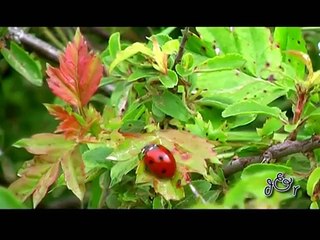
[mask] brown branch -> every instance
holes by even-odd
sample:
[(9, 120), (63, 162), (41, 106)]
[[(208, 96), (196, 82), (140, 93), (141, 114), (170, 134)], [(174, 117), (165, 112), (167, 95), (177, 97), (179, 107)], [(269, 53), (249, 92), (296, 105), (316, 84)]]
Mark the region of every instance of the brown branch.
[(247, 157), (239, 158), (233, 160), (227, 165), (223, 169), (225, 176), (229, 176), (241, 170), (247, 166), (254, 163), (265, 162), (270, 162), (272, 159), (279, 160), (283, 157), (286, 156), (297, 153), (304, 153), (309, 152), (317, 148), (320, 148), (320, 136), (315, 136), (311, 138), (303, 141), (294, 141), (286, 140), (285, 142), (271, 146), (260, 156)]
[(9, 35), (10, 38), (27, 46), (34, 50), (36, 52), (43, 55), (43, 56), (48, 58), (56, 62), (58, 62), (59, 58), (59, 56), (61, 53), (60, 51), (51, 45), (44, 41), (32, 35), (25, 32), (22, 28), (18, 27), (8, 27)]
[(180, 46), (179, 45), (179, 50), (176, 57), (174, 62), (173, 69), (174, 69), (177, 64), (181, 61), (183, 54), (184, 50), (187, 40), (189, 31), (189, 27), (186, 27), (183, 32), (183, 35)]

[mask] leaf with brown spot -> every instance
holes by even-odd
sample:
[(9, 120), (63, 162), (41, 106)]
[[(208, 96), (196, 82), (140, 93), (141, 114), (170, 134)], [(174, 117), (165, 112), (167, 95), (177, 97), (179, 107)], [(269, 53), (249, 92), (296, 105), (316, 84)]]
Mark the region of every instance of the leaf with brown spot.
[(78, 144), (76, 147), (66, 152), (62, 155), (61, 165), (65, 176), (65, 180), (68, 188), (82, 201), (84, 196), (85, 190), (85, 177), (86, 179), (85, 171), (85, 167), (80, 150), (80, 146)]
[(170, 150), (173, 154), (176, 160), (178, 165), (185, 166), (191, 172), (196, 172), (201, 174), (205, 176), (207, 175), (207, 168), (206, 159), (210, 159), (217, 164), (221, 164), (216, 157), (216, 153), (213, 149), (214, 145), (207, 140), (199, 137), (187, 132), (176, 130), (168, 130), (164, 131), (161, 131), (157, 133), (161, 140), (162, 144)]

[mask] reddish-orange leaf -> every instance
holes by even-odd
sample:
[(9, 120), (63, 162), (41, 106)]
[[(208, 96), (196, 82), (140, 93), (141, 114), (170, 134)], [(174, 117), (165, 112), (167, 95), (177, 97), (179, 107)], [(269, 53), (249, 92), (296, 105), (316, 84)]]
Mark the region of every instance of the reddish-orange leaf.
[(72, 138), (72, 137), (81, 135), (81, 126), (75, 117), (75, 116), (70, 113), (69, 113), (62, 107), (58, 105), (49, 104), (45, 104), (50, 114), (56, 117), (56, 119), (61, 121), (56, 130), (55, 133), (59, 133), (63, 132), (67, 139), (68, 138)]
[(47, 70), (48, 79), (47, 80), (50, 88), (54, 94), (73, 106), (82, 107), (87, 104), (92, 96), (96, 91), (102, 77), (103, 67), (100, 59), (96, 56), (88, 52), (88, 47), (86, 42), (78, 29), (75, 35), (73, 42), (68, 44), (65, 51), (61, 56), (59, 60), (59, 69), (48, 65)]

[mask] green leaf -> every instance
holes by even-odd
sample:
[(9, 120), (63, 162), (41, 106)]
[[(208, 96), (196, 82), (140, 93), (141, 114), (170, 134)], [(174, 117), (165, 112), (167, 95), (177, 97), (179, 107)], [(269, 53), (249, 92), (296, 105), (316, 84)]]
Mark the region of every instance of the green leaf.
[(195, 65), (197, 65), (206, 60), (207, 60), (208, 56), (210, 58), (215, 56), (216, 55), (214, 49), (212, 48), (212, 44), (210, 41), (206, 41), (203, 39), (199, 38), (196, 34), (189, 32), (188, 39), (186, 43), (185, 49), (188, 51), (190, 51), (194, 58)]
[[(278, 43), (280, 48), (282, 51), (295, 50), (300, 51), (304, 53), (307, 53), (306, 44), (300, 27), (276, 27), (274, 31), (274, 40)], [(296, 73), (296, 76), (301, 79), (304, 79), (305, 71), (305, 65), (297, 58), (290, 55), (284, 53), (283, 58), (284, 62), (292, 66)]]
[(4, 34), (7, 34), (8, 32), (8, 27), (0, 27), (0, 36), (1, 38), (6, 35)]
[(126, 161), (121, 161), (117, 163), (112, 167), (110, 175), (111, 179), (110, 188), (121, 181), (123, 176), (127, 174), (132, 170), (138, 165), (138, 159), (137, 157)]
[(117, 53), (120, 51), (121, 51), (120, 37), (120, 33), (118, 32), (116, 32), (112, 34), (109, 39), (109, 44), (108, 46), (110, 54), (112, 58), (116, 58)]
[(179, 49), (179, 40), (175, 39), (174, 40), (170, 40), (163, 45), (162, 47), (162, 51), (167, 54), (170, 54), (177, 53)]
[(272, 36), (269, 28), (265, 27), (234, 27), (234, 33), (236, 37), (237, 46), (239, 50), (242, 55), (247, 61), (246, 67), (248, 71), (254, 75), (267, 79), (269, 75), (273, 73), (273, 69), (278, 71), (280, 65), (282, 61), (282, 56), (279, 48), (276, 47), (273, 43)]
[(154, 96), (153, 98), (153, 102), (158, 109), (159, 109), (166, 114), (172, 117), (185, 122), (190, 118), (190, 115), (183, 103), (181, 99), (176, 95), (168, 91), (165, 91), (162, 95)]
[(165, 209), (163, 202), (163, 200), (161, 196), (157, 196), (153, 199), (152, 208), (155, 209)]
[(194, 61), (192, 54), (188, 53), (185, 53), (182, 58), (181, 60), (181, 64), (183, 68), (188, 69), (192, 68)]
[(262, 128), (257, 128), (257, 132), (259, 136), (268, 136), (272, 134), (281, 128), (283, 125), (282, 121), (276, 118), (272, 117), (266, 120)]
[(170, 70), (168, 70), (166, 75), (162, 74), (159, 77), (160, 80), (163, 85), (167, 88), (172, 88), (176, 86), (178, 82), (178, 78), (175, 72), (169, 69)]
[(111, 73), (116, 66), (120, 63), (126, 60), (134, 55), (138, 53), (141, 53), (147, 56), (152, 58), (153, 57), (153, 53), (151, 49), (150, 49), (144, 44), (140, 43), (136, 42), (138, 43), (135, 43), (123, 50), (119, 52), (114, 60), (110, 65), (109, 72)]
[(215, 47), (218, 47), (222, 52), (226, 54), (229, 53), (236, 53), (238, 52), (237, 45), (234, 35), (234, 31), (231, 31), (231, 28), (227, 27), (196, 27), (197, 32), (199, 33), (202, 39), (211, 43), (211, 44), (215, 44)]
[(163, 29), (158, 35), (168, 35), (178, 27), (167, 27)]
[[(121, 140), (121, 144), (117, 144), (113, 151), (107, 158), (108, 160), (117, 161), (127, 161), (132, 159), (138, 156), (144, 146), (153, 141), (155, 141), (156, 137), (152, 134), (137, 134), (137, 136), (127, 137), (122, 141)], [(123, 138), (123, 136), (116, 131), (119, 135), (115, 136), (117, 137), (119, 136)], [(113, 140), (111, 139), (112, 143), (113, 143), (118, 140)]]
[(227, 107), (222, 113), (223, 118), (224, 117), (228, 117), (237, 115), (250, 114), (264, 114), (278, 118), (281, 113), (280, 109), (276, 107), (269, 107), (260, 103), (252, 101), (241, 101), (243, 102), (239, 102)]
[(40, 66), (35, 60), (31, 58), (31, 57), (26, 51), (13, 41), (11, 41), (10, 48), (10, 50), (3, 48), (1, 49), (1, 53), (2, 53), (5, 59), (10, 65), (13, 68), (30, 82), (35, 85), (38, 86), (42, 86), (42, 78), (43, 78)]
[(240, 68), (244, 65), (246, 61), (243, 57), (242, 55), (234, 53), (230, 53), (228, 54), (216, 56), (215, 57), (210, 59), (203, 63), (204, 64), (198, 67), (198, 68), (201, 73), (201, 71), (205, 71), (209, 72), (212, 71), (217, 71), (230, 70)]
[(25, 206), (20, 201), (20, 200), (16, 198), (12, 192), (7, 189), (3, 187), (0, 187), (0, 209), (23, 209), (27, 207)]
[(314, 195), (315, 188), (318, 183), (320, 179), (320, 167), (317, 167), (317, 168), (313, 170), (308, 179), (307, 184), (307, 193), (312, 199), (313, 197), (313, 193)]
[(142, 132), (144, 129), (145, 125), (145, 121), (141, 120), (128, 120), (124, 122), (120, 129), (120, 132), (129, 133), (135, 133)]
[(243, 171), (241, 175), (242, 180), (243, 179), (250, 178), (251, 175), (257, 174), (269, 171), (274, 172), (270, 175), (272, 175), (273, 179), (276, 175), (273, 176), (272, 174), (280, 172), (283, 173), (288, 174), (292, 174), (292, 170), (290, 167), (282, 165), (274, 164), (269, 164), (255, 163), (257, 164), (252, 164), (246, 167)]
[(27, 149), (26, 150), (31, 153), (39, 155), (42, 154), (48, 154), (54, 152), (58, 150), (68, 149), (72, 148), (75, 144), (73, 141), (65, 139), (64, 135), (60, 134), (42, 133), (38, 134), (34, 134), (31, 138), (24, 138), (16, 142), (13, 146), (20, 148), (22, 147)]
[(113, 165), (112, 161), (106, 160), (106, 157), (110, 155), (113, 150), (112, 148), (106, 147), (98, 147), (87, 151), (82, 155), (83, 159), (86, 169), (87, 172), (96, 167), (110, 169)]
[(320, 108), (316, 108), (315, 110), (311, 112), (307, 117), (306, 115), (307, 118), (320, 117)]
[(273, 191), (273, 194), (269, 197), (265, 196), (264, 190), (267, 185), (266, 180), (269, 178), (274, 179), (278, 172), (271, 169), (267, 171), (257, 172), (254, 174), (246, 174), (247, 176), (239, 181), (229, 190), (225, 196), (223, 204), (224, 207), (231, 208), (237, 207), (238, 208), (246, 208), (246, 200), (249, 198), (255, 204), (255, 208), (279, 208), (281, 201), (293, 197), (292, 189), (287, 192), (281, 192)]
[(156, 71), (153, 69), (138, 68), (136, 68), (138, 69), (134, 69), (132, 74), (129, 76), (127, 80), (130, 82), (138, 80), (143, 78), (155, 76), (158, 74), (157, 71)]
[(176, 71), (180, 76), (185, 77), (186, 77), (193, 73), (193, 69), (185, 69), (181, 64), (177, 64), (175, 68)]
[(176, 174), (172, 179), (160, 179), (154, 178), (154, 188), (156, 193), (160, 193), (166, 200), (176, 200), (176, 201), (180, 200), (185, 197), (185, 193), (183, 187), (177, 187), (177, 182), (179, 178), (180, 177)]
[[(179, 209), (184, 208), (189, 208), (196, 204), (199, 200), (199, 198), (194, 195), (189, 186), (187, 186), (185, 192), (186, 198), (184, 199), (175, 206), (175, 208)], [(208, 193), (212, 185), (208, 182), (204, 180), (195, 180), (191, 182), (191, 183), (201, 196), (203, 196), (207, 193)], [(211, 193), (211, 197), (213, 197), (212, 195)]]
[(64, 173), (65, 179), (68, 189), (69, 189), (78, 197), (80, 201), (83, 201), (83, 199), (85, 192), (85, 182), (86, 176), (85, 171), (85, 167), (80, 150), (80, 146), (78, 144), (75, 148), (67, 152), (62, 156), (61, 165), (62, 168)]
[(153, 102), (152, 104), (152, 112), (156, 120), (159, 122), (163, 121), (163, 120), (165, 117), (165, 113), (164, 113), (158, 108), (157, 107)]
[(310, 209), (319, 209), (318, 203), (315, 201), (313, 201), (310, 206)]
[(216, 105), (221, 104), (221, 107), (223, 107), (230, 104), (240, 102), (238, 101), (251, 100), (266, 105), (270, 103), (276, 99), (286, 94), (287, 90), (272, 83), (271, 82), (252, 77), (248, 75), (237, 70), (227, 70), (223, 71), (203, 73), (198, 73), (198, 78), (194, 85), (200, 89), (205, 89), (208, 91), (204, 91), (202, 95), (208, 100), (214, 101)]

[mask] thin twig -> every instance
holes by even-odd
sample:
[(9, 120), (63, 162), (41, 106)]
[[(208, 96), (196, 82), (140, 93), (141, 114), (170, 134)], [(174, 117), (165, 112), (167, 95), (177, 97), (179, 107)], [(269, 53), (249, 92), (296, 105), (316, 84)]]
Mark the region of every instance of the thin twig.
[(18, 27), (8, 27), (8, 30), (11, 38), (16, 41), (22, 43), (31, 48), (36, 52), (41, 54), (46, 57), (56, 62), (60, 61), (59, 60), (59, 56), (61, 53), (59, 50), (46, 42), (30, 34), (24, 32), (22, 28)]
[(183, 55), (184, 50), (187, 40), (189, 31), (189, 27), (186, 27), (183, 32), (183, 35), (180, 46), (179, 45), (179, 50), (176, 57), (174, 62), (173, 69), (175, 69), (175, 66), (179, 63), (180, 63), (181, 60)]
[(286, 140), (285, 142), (271, 146), (260, 156), (256, 156), (239, 158), (233, 160), (227, 165), (223, 169), (225, 176), (229, 176), (241, 170), (247, 166), (254, 163), (264, 162), (268, 162), (273, 159), (278, 160), (285, 156), (297, 153), (304, 153), (309, 152), (317, 148), (320, 148), (320, 136), (315, 136), (311, 138), (303, 141), (294, 141)]

